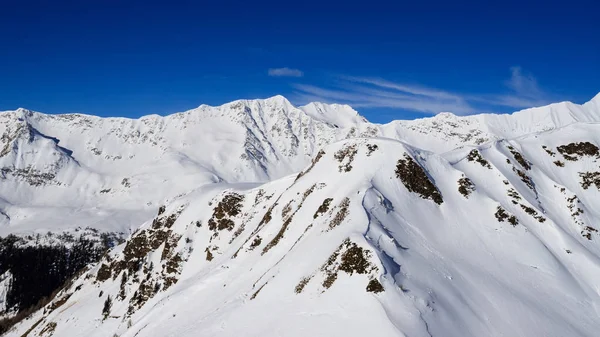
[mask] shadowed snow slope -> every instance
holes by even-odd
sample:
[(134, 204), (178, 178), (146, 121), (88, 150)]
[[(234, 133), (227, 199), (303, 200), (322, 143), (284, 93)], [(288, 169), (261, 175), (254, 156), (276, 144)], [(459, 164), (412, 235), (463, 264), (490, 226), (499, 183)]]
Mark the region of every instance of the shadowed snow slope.
[(166, 117), (150, 116), (135, 120), (74, 115), (51, 116), (22, 110), (0, 114), (4, 119), (0, 163), (4, 167), (0, 203), (5, 216), (3, 231), (39, 230), (34, 220), (43, 214), (50, 219), (47, 230), (85, 222), (136, 229), (132, 236), (74, 279), (49, 304), (13, 328), (6, 336), (305, 336), (310, 335), (339, 336), (595, 336), (600, 325), (600, 295), (596, 280), (600, 279), (600, 132), (598, 98), (581, 106), (565, 102), (512, 114), (459, 117), (449, 114), (413, 121), (398, 121), (384, 125), (370, 124), (348, 106), (316, 104), (295, 108), (280, 95), (267, 100), (237, 101), (218, 107), (204, 107)]

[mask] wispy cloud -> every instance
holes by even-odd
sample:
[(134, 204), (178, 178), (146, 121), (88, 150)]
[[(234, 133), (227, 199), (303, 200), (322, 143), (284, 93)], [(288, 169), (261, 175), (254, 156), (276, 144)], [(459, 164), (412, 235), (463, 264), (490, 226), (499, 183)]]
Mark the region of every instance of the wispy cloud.
[(282, 68), (272, 68), (268, 69), (268, 75), (274, 77), (303, 77), (304, 73), (301, 70), (292, 68), (284, 67)]
[(431, 88), (421, 87), (417, 85), (409, 85), (396, 83), (385, 80), (378, 78), (356, 77), (343, 77), (348, 80), (356, 82), (371, 84), (379, 87), (396, 90), (402, 92), (409, 94), (443, 99), (460, 99), (459, 96), (451, 93)]
[(525, 74), (520, 67), (511, 67), (511, 78), (504, 84), (511, 90), (510, 94), (497, 96), (494, 103), (500, 105), (518, 108), (524, 108), (545, 105), (552, 102), (548, 94), (543, 91), (538, 85), (537, 80), (530, 74)]
[(294, 84), (296, 99), (303, 102), (313, 101), (332, 102), (348, 104), (358, 108), (391, 108), (407, 110), (430, 114), (435, 114), (441, 112), (452, 112), (460, 115), (464, 115), (486, 111), (491, 111), (500, 107), (508, 107), (518, 109), (544, 105), (552, 102), (550, 96), (539, 87), (536, 80), (532, 75), (525, 73), (518, 67), (511, 67), (511, 77), (504, 84), (505, 92), (493, 94), (481, 94), (457, 93), (421, 85), (401, 83), (374, 77), (337, 76), (335, 81), (324, 87), (302, 84)]
[(309, 97), (323, 101), (331, 101), (348, 104), (358, 108), (362, 107), (373, 108), (393, 108), (409, 110), (430, 114), (434, 114), (445, 111), (451, 111), (457, 114), (468, 114), (476, 112), (461, 96), (448, 92), (415, 85), (410, 85), (397, 83), (378, 78), (356, 77), (340, 77), (336, 87), (332, 89), (327, 89), (315, 86), (299, 84), (294, 85), (298, 97), (305, 98)]

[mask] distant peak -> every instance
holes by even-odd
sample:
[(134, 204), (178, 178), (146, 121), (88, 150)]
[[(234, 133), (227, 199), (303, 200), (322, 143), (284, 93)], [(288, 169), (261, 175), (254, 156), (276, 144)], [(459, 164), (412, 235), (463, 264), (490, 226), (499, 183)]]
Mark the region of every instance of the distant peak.
[(311, 102), (298, 108), (303, 109), (316, 109), (321, 113), (325, 113), (332, 110), (349, 112), (352, 115), (358, 115), (360, 114), (349, 105), (345, 104), (333, 103)]
[(442, 118), (454, 118), (458, 116), (453, 113), (449, 112), (441, 112), (436, 115), (436, 116)]
[(311, 106), (328, 107), (345, 108), (354, 110), (351, 106), (347, 104), (335, 103), (327, 103), (317, 101), (308, 103), (307, 104), (303, 106)]
[(320, 120), (337, 125), (342, 127), (355, 126), (358, 124), (367, 122), (368, 121), (349, 105), (337, 104), (330, 104), (318, 102), (312, 102), (298, 108), (303, 110), (306, 114), (318, 120)]
[(276, 95), (265, 99), (265, 101), (285, 102), (290, 102), (284, 96), (280, 95)]
[[(251, 104), (268, 104), (278, 106), (293, 106), (288, 99), (281, 95), (278, 95), (263, 99), (243, 99), (237, 100), (223, 104), (222, 107), (227, 106), (234, 106), (242, 104), (247, 106)], [(205, 105), (207, 104), (203, 104), (198, 108), (211, 108), (214, 106)]]
[(19, 107), (19, 108), (15, 110), (16, 114), (19, 118), (23, 118), (31, 116), (33, 113), (32, 111), (24, 108)]
[(285, 97), (281, 95), (276, 95), (274, 96), (273, 96), (263, 100), (264, 102), (269, 103), (276, 105), (289, 106), (293, 106), (289, 100)]

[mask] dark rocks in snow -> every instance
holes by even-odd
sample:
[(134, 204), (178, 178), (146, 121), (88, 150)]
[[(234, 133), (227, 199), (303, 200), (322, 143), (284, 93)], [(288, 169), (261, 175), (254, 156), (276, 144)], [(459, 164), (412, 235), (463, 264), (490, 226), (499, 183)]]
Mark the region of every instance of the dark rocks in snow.
[(250, 250), (252, 250), (257, 247), (262, 243), (262, 239), (258, 234), (254, 239), (250, 245)]
[(530, 170), (531, 168), (531, 164), (525, 159), (521, 153), (514, 149), (514, 147), (510, 146), (508, 148), (511, 153), (517, 162), (526, 170)]
[(262, 254), (263, 254), (267, 253), (270, 249), (277, 245), (279, 242), (283, 237), (285, 232), (292, 221), (294, 213), (285, 221), (280, 229), (273, 239), (263, 248), (263, 250)]
[(334, 154), (334, 158), (340, 163), (339, 168), (339, 172), (347, 172), (351, 171), (352, 167), (352, 163), (356, 154), (358, 153), (358, 149), (356, 143), (351, 145), (347, 145), (345, 146)]
[(555, 156), (555, 152), (554, 152), (545, 145), (542, 145), (542, 147), (546, 153), (547, 153), (551, 156), (553, 157)]
[(106, 319), (110, 314), (110, 312), (112, 308), (112, 299), (110, 295), (108, 295), (104, 303), (102, 311), (103, 319)]
[(406, 152), (404, 155), (404, 159), (399, 159), (397, 163), (395, 173), (396, 173), (396, 177), (400, 179), (408, 191), (419, 194), (424, 199), (428, 199), (432, 200), (439, 205), (443, 203), (442, 195), (430, 179), (423, 168), (412, 159)]
[(359, 246), (347, 238), (330, 256), (326, 262), (320, 267), (321, 271), (325, 274), (325, 278), (322, 284), (325, 289), (330, 288), (337, 279), (340, 270), (345, 272), (350, 275), (357, 274), (371, 274), (370, 278), (374, 279), (378, 268), (371, 263), (371, 252)]
[(293, 200), (289, 200), (291, 201), (287, 203), (282, 210), (281, 215), (282, 219), (286, 219), (292, 210), (291, 203), (292, 205)]
[(310, 277), (306, 277), (302, 278), (295, 288), (295, 292), (298, 294), (302, 292), (305, 287), (309, 282), (311, 280), (312, 276), (308, 276)]
[(507, 194), (510, 198), (511, 197), (513, 204), (517, 204), (517, 201), (522, 199), (518, 192), (513, 188), (509, 188), (511, 189), (507, 190)]
[(381, 284), (377, 279), (371, 279), (368, 284), (366, 290), (368, 292), (379, 293), (384, 291), (385, 290)]
[(206, 261), (212, 261), (214, 257), (210, 249), (210, 246), (205, 249), (206, 255)]
[(592, 240), (592, 233), (598, 233), (598, 230), (593, 227), (589, 226), (586, 226), (581, 232), (582, 236), (588, 239), (588, 240)]
[(333, 202), (333, 198), (326, 198), (323, 202), (319, 207), (313, 216), (314, 220), (315, 219), (320, 215), (326, 213), (329, 209), (329, 207), (332, 200)]
[(370, 155), (378, 149), (378, 145), (376, 144), (367, 144), (367, 156), (372, 156)]
[(28, 184), (32, 186), (57, 185), (61, 185), (61, 183), (55, 180), (56, 176), (53, 172), (43, 172), (38, 170), (31, 166), (28, 166), (25, 168), (5, 167), (1, 168), (2, 176), (11, 175), (16, 178), (23, 181)]
[(531, 190), (535, 190), (535, 186), (531, 178), (526, 174), (522, 171), (513, 166), (513, 170), (521, 179)]
[(359, 274), (365, 274), (371, 271), (374, 267), (369, 261), (370, 256), (370, 252), (366, 250), (352, 242), (348, 245), (346, 245), (346, 249), (341, 255), (341, 262), (338, 269), (344, 271), (351, 275), (355, 272)]
[[(299, 203), (299, 204), (293, 213), (289, 214), (283, 223), (282, 227), (280, 229), (273, 239), (263, 248), (262, 254), (266, 253), (272, 248), (278, 244), (280, 240), (284, 237), (284, 234), (288, 228), (292, 221), (294, 216), (301, 208), (304, 202), (308, 197), (316, 188), (316, 184), (314, 184), (309, 188), (302, 194), (302, 198)], [(290, 205), (292, 204), (287, 204)]]
[(328, 258), (326, 262), (322, 265), (320, 269), (325, 274), (325, 278), (322, 284), (324, 288), (328, 289), (331, 287), (337, 278), (337, 261), (339, 254), (341, 250), (345, 244), (350, 242), (347, 238)]
[(586, 156), (594, 156), (600, 159), (600, 152), (599, 148), (595, 145), (589, 142), (580, 142), (576, 143), (571, 143), (564, 145), (558, 146), (557, 149), (563, 156), (566, 160), (575, 161), (578, 159), (577, 156), (581, 157)]
[(581, 180), (581, 184), (582, 188), (587, 190), (587, 189), (593, 185), (595, 185), (597, 189), (599, 189), (600, 191), (600, 172), (581, 172), (579, 173)]
[[(160, 214), (153, 222), (151, 227), (135, 233), (127, 242), (121, 254), (114, 259), (107, 255), (104, 259), (96, 277), (96, 282), (104, 282), (110, 278), (115, 279), (121, 274), (121, 284), (117, 299), (123, 301), (127, 296), (127, 288), (138, 286), (129, 300), (127, 315), (131, 315), (142, 306), (159, 291), (167, 289), (178, 281), (177, 275), (181, 272), (181, 267), (183, 263), (183, 259), (180, 253), (175, 253), (176, 247), (182, 236), (173, 232), (172, 228), (183, 208), (167, 216), (161, 206)], [(162, 247), (159, 269), (155, 273), (153, 262), (148, 263), (148, 254), (157, 250)], [(139, 279), (141, 274), (143, 279)]]
[(261, 287), (257, 289), (257, 291), (253, 293), (254, 294), (250, 297), (250, 301), (251, 300), (255, 299), (260, 292), (266, 285), (269, 282), (267, 282), (261, 286)]
[(495, 216), (499, 222), (503, 222), (505, 221), (509, 222), (514, 228), (519, 223), (518, 219), (513, 215), (508, 213), (505, 209), (500, 206), (498, 206), (496, 211)]
[(459, 187), (458, 188), (459, 193), (460, 193), (466, 198), (475, 190), (475, 186), (470, 179), (466, 177), (463, 177), (458, 180)]
[(349, 213), (349, 206), (350, 202), (349, 198), (345, 197), (340, 203), (337, 207), (338, 211), (334, 217), (331, 221), (329, 225), (330, 230), (338, 226), (342, 223)]
[(533, 217), (541, 223), (545, 222), (546, 220), (547, 219), (542, 216), (538, 215), (537, 211), (531, 207), (527, 206), (523, 204), (520, 204), (520, 207), (527, 213)]
[(112, 271), (110, 265), (104, 264), (103, 262), (100, 267), (97, 274), (97, 280), (100, 282), (102, 282), (108, 279), (112, 276)]
[(491, 169), (491, 166), (488, 161), (483, 158), (477, 149), (474, 149), (469, 152), (467, 159), (470, 162), (476, 162), (489, 169)]
[(226, 229), (230, 231), (235, 227), (235, 222), (229, 218), (235, 217), (241, 213), (242, 202), (245, 198), (241, 195), (236, 193), (230, 193), (225, 195), (222, 199), (214, 209), (213, 216), (208, 221), (208, 225), (209, 229), (213, 231)]

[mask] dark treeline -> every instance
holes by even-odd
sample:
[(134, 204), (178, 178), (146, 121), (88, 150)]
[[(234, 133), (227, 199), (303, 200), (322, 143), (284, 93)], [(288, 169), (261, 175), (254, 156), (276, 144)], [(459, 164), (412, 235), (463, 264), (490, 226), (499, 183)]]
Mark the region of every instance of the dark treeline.
[(66, 243), (50, 245), (28, 245), (26, 240), (20, 237), (10, 235), (4, 238), (0, 238), (0, 276), (8, 270), (12, 275), (12, 282), (6, 298), (7, 309), (23, 311), (37, 304), (40, 300), (49, 296), (67, 280), (87, 264), (98, 261), (103, 254), (114, 242), (103, 235), (100, 240), (92, 240), (84, 238), (72, 238), (70, 242)]

